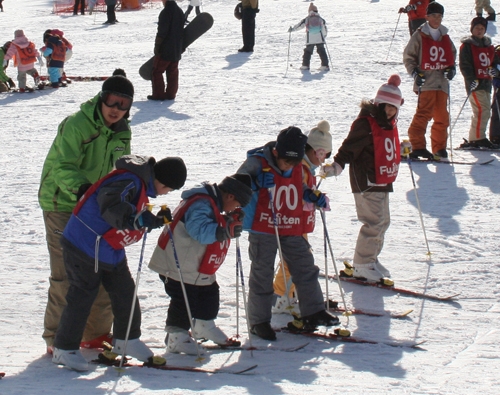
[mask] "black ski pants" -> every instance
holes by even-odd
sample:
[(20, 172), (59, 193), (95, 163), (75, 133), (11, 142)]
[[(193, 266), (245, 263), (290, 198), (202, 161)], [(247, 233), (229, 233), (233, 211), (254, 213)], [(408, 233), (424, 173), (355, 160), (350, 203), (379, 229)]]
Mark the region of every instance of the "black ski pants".
[(243, 48), (246, 50), (253, 50), (255, 43), (255, 21), (257, 10), (249, 7), (243, 7), (242, 10), (242, 26)]
[[(75, 247), (63, 237), (61, 241), (65, 266), (70, 286), (66, 297), (67, 305), (63, 311), (54, 342), (55, 347), (64, 350), (78, 350), (92, 305), (98, 293), (101, 282), (110, 297), (114, 317), (113, 328), (113, 335), (115, 339), (125, 340), (135, 288), (135, 284), (128, 267), (126, 259), (119, 263), (113, 270), (106, 270), (99, 266), (96, 274), (94, 258), (88, 256)], [(138, 299), (136, 299), (129, 339), (136, 339), (140, 337), (141, 313)]]
[(311, 56), (312, 56), (314, 49), (314, 47), (316, 47), (318, 55), (320, 56), (322, 66), (327, 66), (329, 65), (328, 58), (325, 48), (325, 44), (307, 44), (304, 50), (303, 58), (303, 62), (302, 64), (309, 67), (310, 65)]

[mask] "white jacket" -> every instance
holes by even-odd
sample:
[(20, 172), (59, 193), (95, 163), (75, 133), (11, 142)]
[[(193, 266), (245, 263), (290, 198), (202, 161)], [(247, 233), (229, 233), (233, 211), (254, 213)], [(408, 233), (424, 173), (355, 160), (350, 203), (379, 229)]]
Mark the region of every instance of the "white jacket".
[(313, 44), (324, 44), (326, 40), (327, 33), (327, 29), (325, 20), (320, 17), (319, 13), (311, 11), (307, 17), (302, 20), (296, 25), (292, 29), (292, 31), (296, 31), (306, 27), (306, 45)]

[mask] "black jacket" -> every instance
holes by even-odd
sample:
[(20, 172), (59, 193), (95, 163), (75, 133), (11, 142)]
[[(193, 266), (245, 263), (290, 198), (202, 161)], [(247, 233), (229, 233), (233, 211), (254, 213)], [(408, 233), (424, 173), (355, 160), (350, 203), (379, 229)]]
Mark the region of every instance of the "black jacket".
[(155, 43), (155, 55), (159, 55), (162, 60), (173, 61), (180, 61), (182, 52), (183, 33), (185, 16), (182, 10), (174, 0), (167, 0), (164, 9), (159, 13), (158, 28)]

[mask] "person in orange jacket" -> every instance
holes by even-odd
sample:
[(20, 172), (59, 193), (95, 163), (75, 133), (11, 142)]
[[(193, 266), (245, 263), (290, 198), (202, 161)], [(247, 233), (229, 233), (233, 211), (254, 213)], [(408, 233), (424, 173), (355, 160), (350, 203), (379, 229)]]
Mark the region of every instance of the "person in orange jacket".
[(426, 10), (430, 0), (410, 0), (408, 5), (399, 9), (399, 13), (408, 13), (408, 24), (410, 35), (412, 35), (422, 24), (426, 22)]

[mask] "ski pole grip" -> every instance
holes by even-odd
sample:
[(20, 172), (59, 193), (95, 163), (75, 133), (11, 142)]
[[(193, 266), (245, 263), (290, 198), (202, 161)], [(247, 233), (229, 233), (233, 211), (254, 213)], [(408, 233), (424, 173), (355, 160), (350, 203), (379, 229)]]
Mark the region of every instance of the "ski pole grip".
[[(163, 204), (159, 207), (161, 207), (161, 210), (166, 210), (168, 209), (168, 205), (167, 204)], [(164, 217), (164, 223), (167, 224), (171, 223), (172, 222), (168, 220), (167, 217), (164, 216), (163, 219)]]

